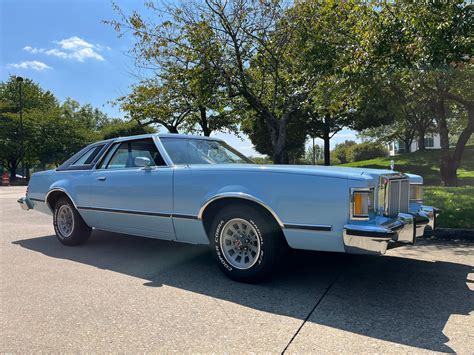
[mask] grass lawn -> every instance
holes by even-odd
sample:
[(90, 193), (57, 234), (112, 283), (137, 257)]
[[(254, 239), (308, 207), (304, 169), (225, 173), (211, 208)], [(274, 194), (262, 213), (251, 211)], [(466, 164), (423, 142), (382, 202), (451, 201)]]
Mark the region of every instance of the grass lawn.
[[(344, 164), (344, 166), (384, 169), (390, 169), (390, 161), (393, 159), (395, 163), (395, 170), (408, 173), (418, 174), (423, 176), (425, 185), (440, 185), (441, 181), (439, 176), (440, 150), (428, 150), (424, 152), (417, 152), (398, 155), (394, 157), (387, 157)], [(458, 171), (459, 184), (462, 186), (474, 186), (474, 146), (468, 146), (463, 155), (463, 160)]]
[(389, 169), (391, 160), (395, 160), (395, 170), (408, 173), (413, 173), (423, 176), (425, 185), (424, 194), (424, 203), (442, 209), (442, 213), (439, 217), (437, 226), (443, 228), (461, 228), (474, 229), (474, 146), (468, 146), (465, 150), (461, 167), (458, 171), (458, 175), (460, 187), (451, 187), (449, 188), (440, 186), (439, 169), (440, 152), (436, 150), (421, 152), (417, 152), (390, 157), (381, 158), (345, 164), (345, 166), (368, 168)]
[(437, 227), (446, 228), (457, 228), (474, 229), (474, 186), (466, 186), (462, 187), (424, 187), (424, 203), (427, 205), (431, 205), (443, 209), (437, 221)]

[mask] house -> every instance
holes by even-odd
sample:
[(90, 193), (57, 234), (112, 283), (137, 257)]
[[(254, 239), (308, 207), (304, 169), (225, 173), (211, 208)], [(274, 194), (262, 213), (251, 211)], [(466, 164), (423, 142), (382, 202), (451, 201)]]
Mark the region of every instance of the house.
[[(425, 137), (425, 149), (441, 149), (440, 141), (440, 137), (438, 133), (434, 133), (432, 134), (427, 134)], [(387, 144), (387, 148), (390, 156), (394, 156), (399, 154), (406, 153), (405, 148), (403, 141), (395, 141)], [(409, 152), (414, 152), (419, 149), (418, 144), (418, 140), (414, 139), (410, 146)]]

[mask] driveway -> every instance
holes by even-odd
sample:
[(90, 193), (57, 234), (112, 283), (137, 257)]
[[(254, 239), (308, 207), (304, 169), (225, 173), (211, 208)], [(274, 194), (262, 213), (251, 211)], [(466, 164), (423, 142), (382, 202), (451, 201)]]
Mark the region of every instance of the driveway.
[(95, 231), (87, 244), (79, 247), (64, 247), (55, 239), (50, 216), (31, 211), (25, 212), (18, 207), (16, 199), (25, 193), (22, 187), (0, 187), (0, 352), (152, 352), (272, 352), (276, 353), (315, 352), (454, 352), (472, 354), (474, 350), (474, 244), (431, 240), (419, 242), (416, 247), (405, 247), (390, 251), (383, 257), (359, 256), (310, 252), (293, 252), (281, 262), (282, 267), (270, 281), (257, 285), (235, 283), (221, 274), (206, 247), (175, 243)]

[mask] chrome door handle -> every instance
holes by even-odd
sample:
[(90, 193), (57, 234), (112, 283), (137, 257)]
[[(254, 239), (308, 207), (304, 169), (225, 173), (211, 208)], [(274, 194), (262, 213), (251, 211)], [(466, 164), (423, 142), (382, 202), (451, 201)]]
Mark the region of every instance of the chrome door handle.
[(105, 181), (106, 179), (106, 177), (104, 176), (100, 176), (102, 177), (97, 177), (97, 180), (100, 181)]

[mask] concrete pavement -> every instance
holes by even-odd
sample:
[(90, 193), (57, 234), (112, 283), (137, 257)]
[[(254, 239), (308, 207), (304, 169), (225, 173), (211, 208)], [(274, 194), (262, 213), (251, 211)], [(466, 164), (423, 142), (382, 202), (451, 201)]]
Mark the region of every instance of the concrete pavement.
[(248, 352), (296, 353), (305, 352), (417, 352), (455, 352), (469, 354), (474, 352), (474, 244), (443, 241), (423, 241), (416, 246), (390, 250), (385, 257), (356, 256), (307, 252), (293, 252), (282, 263), (282, 267), (271, 280), (259, 285), (249, 285), (233, 282), (221, 274), (206, 247), (174, 243), (95, 231), (87, 244), (79, 247), (64, 247), (55, 239), (50, 216), (31, 211), (21, 211), (15, 200), (25, 192), (22, 187), (0, 187), (0, 352), (221, 352), (235, 353)]

